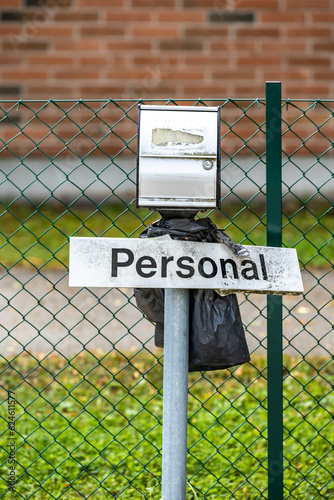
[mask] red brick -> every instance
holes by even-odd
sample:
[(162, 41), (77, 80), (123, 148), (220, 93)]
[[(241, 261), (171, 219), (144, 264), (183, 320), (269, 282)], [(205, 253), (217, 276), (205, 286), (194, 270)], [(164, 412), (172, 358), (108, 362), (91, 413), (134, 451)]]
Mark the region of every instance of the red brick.
[(17, 7), (21, 7), (21, 0), (0, 0), (0, 7), (7, 7), (12, 8)]
[(261, 46), (262, 52), (272, 52), (270, 53), (279, 52), (281, 53), (286, 52), (291, 55), (291, 54), (301, 52), (305, 53), (307, 45), (306, 46), (306, 41), (299, 40), (293, 43), (293, 46), (290, 41), (285, 41), (285, 39), (280, 39), (276, 41), (269, 40), (271, 41), (266, 40), (261, 42)]
[[(250, 51), (254, 52), (255, 49), (258, 53), (259, 51), (258, 49), (259, 45), (257, 41), (258, 40), (254, 40), (247, 38), (246, 40), (238, 39), (234, 40), (230, 42), (229, 46), (231, 50), (240, 51)], [(264, 42), (261, 43), (264, 45)]]
[(110, 25), (104, 25), (86, 26), (81, 28), (80, 31), (81, 36), (85, 37), (88, 36), (92, 36), (96, 37), (101, 36), (101, 37), (110, 36), (120, 36), (124, 35), (125, 31), (124, 27), (120, 25), (114, 25), (108, 24)]
[(37, 55), (33, 54), (35, 55), (28, 55), (27, 59), (26, 60), (29, 66), (30, 65), (43, 65), (47, 66), (52, 65), (57, 65), (64, 66), (71, 65), (74, 63), (75, 59), (71, 57), (61, 56), (54, 54), (41, 55)]
[(251, 39), (247, 39), (244, 41), (237, 39), (235, 40), (223, 42), (212, 42), (210, 46), (212, 51), (253, 51), (255, 47), (255, 42)]
[(140, 41), (136, 40), (130, 41), (129, 42), (124, 40), (125, 41), (116, 41), (108, 42), (107, 45), (108, 50), (119, 51), (126, 51), (130, 52), (133, 51), (142, 50), (147, 51), (151, 49), (151, 42), (149, 41)]
[(192, 70), (184, 71), (178, 71), (172, 70), (168, 75), (168, 77), (170, 81), (177, 80), (185, 81), (190, 80), (199, 81), (203, 80), (204, 76), (205, 76), (202, 70), (196, 71)]
[(213, 80), (223, 80), (221, 81), (231, 80), (235, 81), (240, 80), (248, 81), (250, 78), (255, 79), (256, 67), (245, 70), (244, 69), (238, 70), (228, 70), (230, 69), (223, 70), (219, 70), (213, 71), (212, 76)]
[(8, 24), (2, 24), (4, 23), (0, 24), (0, 36), (5, 35), (18, 35), (20, 32), (21, 34), (21, 25), (19, 24), (13, 25), (12, 23)]
[(224, 98), (229, 94), (227, 86), (222, 84), (221, 86), (216, 84), (211, 86), (200, 84), (198, 85), (194, 84), (184, 85), (182, 94), (180, 98), (184, 97), (192, 99), (193, 98), (203, 98), (207, 97)]
[[(323, 9), (331, 10), (332, 4), (331, 0), (303, 0), (303, 7), (302, 7), (305, 12), (307, 11), (312, 12), (317, 11)], [(300, 0), (289, 0), (288, 8), (291, 9), (300, 9), (301, 5), (300, 4)]]
[[(226, 9), (231, 8), (231, 0), (184, 0), (184, 4), (185, 8), (198, 8), (222, 10)], [(234, 3), (234, 9), (255, 9), (260, 8), (261, 10), (266, 9), (278, 9), (279, 5), (279, 0), (236, 0)]]
[(237, 57), (236, 61), (237, 67), (250, 66), (254, 66), (261, 67), (265, 65), (276, 65), (278, 68), (280, 65), (280, 58), (276, 56), (275, 57), (269, 56), (255, 55), (251, 55), (253, 56), (245, 57)]
[(280, 29), (276, 27), (277, 28), (271, 27), (264, 27), (258, 25), (258, 24), (253, 27), (250, 26), (246, 27), (238, 27), (236, 31), (236, 36), (239, 37), (251, 37), (255, 39), (261, 38), (263, 37), (278, 38), (280, 34)]
[(331, 62), (330, 58), (322, 57), (289, 57), (287, 58), (287, 62), (291, 67), (300, 66), (305, 66), (309, 67), (316, 66), (330, 66), (330, 62)]
[(19, 85), (14, 85), (12, 83), (8, 84), (0, 84), (0, 94), (3, 99), (4, 97), (10, 99), (14, 97), (20, 97), (21, 93), (21, 86)]
[(12, 39), (14, 40), (8, 41), (4, 41), (3, 44), (3, 50), (8, 51), (16, 51), (14, 52), (23, 51), (30, 51), (28, 50), (36, 51), (41, 50), (39, 51), (44, 51), (48, 49), (49, 45), (48, 41), (42, 41), (28, 40), (21, 43), (19, 40)]
[(42, 80), (46, 80), (48, 76), (48, 72), (46, 71), (34, 71), (30, 69), (29, 70), (25, 70), (15, 69), (15, 71), (2, 71), (2, 73), (1, 77), (3, 81), (7, 81), (9, 80), (16, 81), (37, 80), (35, 79), (42, 81)]
[(166, 40), (162, 41), (159, 43), (159, 47), (161, 50), (172, 51), (198, 51), (202, 50), (203, 47), (202, 42), (197, 40), (198, 39), (194, 39), (192, 40), (188, 39), (186, 40)]
[(219, 67), (223, 64), (227, 65), (229, 61), (229, 57), (227, 56), (226, 51), (217, 52), (217, 55), (196, 54), (196, 53), (192, 54), (190, 53), (183, 56), (179, 56), (179, 60), (187, 66), (200, 65), (204, 67), (211, 65), (214, 67)]
[(92, 86), (85, 85), (80, 87), (79, 93), (82, 98), (88, 97), (91, 98), (114, 98), (121, 95), (124, 90), (123, 86), (121, 85), (106, 84), (102, 85), (97, 84)]
[(305, 16), (303, 12), (294, 12), (288, 11), (290, 12), (278, 12), (272, 13), (264, 12), (259, 14), (258, 22), (269, 23), (273, 23), (277, 24), (282, 23), (290, 23), (294, 22), (301, 23), (305, 21)]
[(123, 5), (123, 0), (94, 0), (94, 2), (91, 1), (93, 0), (77, 0), (77, 1), (79, 8), (82, 7), (91, 7), (93, 3), (94, 7), (110, 7), (111, 3), (113, 8), (118, 7), (122, 7)]
[(54, 74), (55, 78), (58, 79), (62, 80), (67, 79), (73, 80), (98, 79), (99, 74), (94, 71), (86, 71), (81, 68), (79, 70), (75, 69), (69, 69), (65, 71), (56, 71)]
[(91, 57), (85, 56), (80, 59), (79, 64), (85, 66), (91, 66), (89, 65), (98, 66), (102, 66), (102, 67), (110, 63), (110, 57), (106, 56), (94, 56), (92, 55)]
[(38, 27), (34, 33), (34, 37), (43, 36), (60, 37), (67, 36), (71, 36), (73, 33), (73, 27), (71, 26), (48, 25), (47, 25), (43, 25), (45, 26)]
[[(128, 74), (125, 70), (124, 74), (126, 75), (126, 81), (130, 82), (137, 87), (142, 87), (142, 88), (150, 90), (157, 87), (162, 85), (168, 78), (168, 85), (172, 84), (174, 75), (174, 72), (172, 68), (169, 70), (158, 67), (146, 67), (141, 71), (135, 72)], [(116, 75), (114, 72), (110, 72), (108, 76), (111, 80), (113, 77), (117, 80), (124, 81), (122, 71)]]
[(148, 74), (148, 70), (143, 67), (140, 69), (135, 70), (131, 69), (130, 70), (123, 67), (116, 67), (110, 71), (108, 71), (107, 76), (108, 79), (121, 80), (139, 80), (145, 78)]
[(15, 56), (11, 54), (9, 55), (0, 55), (0, 65), (6, 66), (9, 65), (17, 65), (19, 64), (21, 59), (19, 56)]
[(222, 8), (226, 8), (228, 1), (226, 0), (183, 0), (183, 4), (185, 8), (195, 8), (207, 9), (218, 8), (216, 9)]
[(257, 97), (262, 98), (264, 95), (265, 91), (265, 87), (264, 82), (258, 82), (260, 83), (252, 82), (248, 82), (248, 85), (247, 83), (243, 85), (236, 85), (235, 88), (235, 97)]
[(219, 37), (226, 36), (228, 33), (228, 28), (223, 25), (221, 25), (217, 27), (217, 25), (212, 25), (212, 24), (207, 26), (199, 25), (196, 28), (195, 26), (188, 28), (185, 29), (185, 36), (188, 37), (192, 37), (196, 36), (200, 37), (221, 36)]
[(152, 27), (139, 25), (135, 25), (132, 30), (132, 34), (135, 36), (141, 36), (139, 37), (148, 36), (146, 37), (172, 38), (176, 37), (178, 33), (178, 29), (176, 28), (166, 28), (159, 26), (155, 27), (155, 26)]
[(324, 80), (333, 81), (334, 79), (334, 72), (333, 70), (326, 71), (328, 70), (320, 71), (322, 70), (318, 71), (316, 70), (313, 75), (313, 77), (315, 81), (320, 80)]
[[(331, 8), (331, 0), (303, 0), (303, 9), (306, 11), (318, 10), (322, 9), (326, 9), (330, 10)], [(289, 1), (288, 5), (289, 9), (300, 9), (301, 5), (299, 0), (289, 0)]]
[(151, 10), (143, 11), (139, 10), (123, 11), (117, 11), (113, 10), (111, 11), (107, 11), (105, 16), (107, 21), (115, 22), (119, 22), (126, 23), (134, 21), (138, 23), (143, 22), (149, 22), (151, 19)]
[[(266, 10), (278, 10), (279, 8), (279, 0), (237, 0), (236, 4), (236, 8), (247, 9), (261, 9), (261, 11)], [(290, 1), (292, 0), (289, 0), (289, 9), (290, 7)]]
[(332, 12), (320, 13), (313, 13), (312, 16), (312, 20), (316, 22), (325, 23), (333, 23), (334, 21), (334, 12), (330, 11)]
[[(159, 55), (155, 56), (151, 55), (146, 55), (148, 56), (134, 56), (132, 60), (134, 65), (139, 65), (139, 66), (151, 64), (160, 64), (162, 60), (162, 59)], [(177, 62), (177, 58), (176, 56), (173, 60), (176, 65)]]
[(312, 38), (328, 38), (331, 36), (331, 32), (330, 28), (318, 28), (307, 26), (301, 27), (297, 26), (288, 28), (286, 29), (286, 33), (288, 37), (303, 37), (307, 40), (310, 40)]
[(288, 70), (279, 70), (279, 75), (277, 70), (273, 69), (261, 68), (260, 72), (262, 81), (271, 81), (284, 80), (289, 81), (300, 80), (298, 81), (305, 80), (308, 76), (310, 71), (306, 68), (301, 68), (297, 70), (296, 69)]
[(60, 84), (54, 85), (50, 85), (43, 82), (43, 86), (34, 84), (35, 85), (27, 85), (25, 92), (25, 98), (53, 99), (62, 98), (69, 98), (73, 97), (75, 93), (75, 89), (71, 87), (67, 84), (63, 86)]
[(171, 96), (175, 95), (177, 89), (174, 84), (168, 80), (164, 80), (155, 85), (145, 85), (145, 82), (128, 82), (125, 87), (123, 97), (128, 98), (138, 98), (145, 97), (149, 98), (156, 97), (164, 97), (164, 95), (168, 98)]
[(162, 7), (164, 8), (169, 7), (175, 7), (175, 0), (131, 0), (132, 9), (133, 8), (140, 8), (147, 7), (151, 8), (158, 9)]
[(329, 93), (329, 85), (308, 85), (304, 83), (302, 85), (298, 84), (294, 85), (287, 82), (284, 87), (285, 93), (290, 99), (297, 98), (315, 98), (327, 97)]
[(315, 52), (324, 51), (333, 53), (334, 49), (334, 41), (329, 41), (327, 42), (314, 43), (313, 45), (313, 49)]
[(162, 22), (203, 22), (205, 19), (205, 14), (203, 10), (193, 11), (175, 11), (172, 10), (164, 12), (158, 12), (158, 20)]
[[(108, 60), (109, 67), (111, 66), (109, 65), (120, 66), (126, 66), (129, 60), (129, 59), (126, 52), (122, 53), (120, 53), (115, 51), (113, 52), (109, 52)], [(107, 54), (108, 54), (108, 52), (103, 52)]]
[(72, 22), (81, 21), (86, 21), (91, 22), (96, 21), (99, 19), (99, 15), (98, 11), (94, 10), (94, 11), (83, 10), (79, 11), (60, 10), (60, 11), (55, 13), (54, 17), (55, 21), (68, 21)]
[(100, 40), (82, 40), (84, 39), (74, 40), (69, 39), (67, 40), (65, 39), (60, 41), (55, 40), (54, 45), (54, 49), (57, 50), (72, 51), (70, 50), (77, 51), (93, 50), (95, 51), (99, 50), (100, 46)]

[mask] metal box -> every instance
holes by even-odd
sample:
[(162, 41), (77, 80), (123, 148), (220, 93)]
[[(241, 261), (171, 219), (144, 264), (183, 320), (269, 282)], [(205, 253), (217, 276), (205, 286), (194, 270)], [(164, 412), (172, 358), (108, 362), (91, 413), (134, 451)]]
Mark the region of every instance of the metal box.
[(220, 157), (220, 124), (219, 107), (156, 106), (152, 105), (139, 105), (137, 167), (137, 206), (158, 209), (205, 209), (219, 207), (220, 203), (219, 175)]

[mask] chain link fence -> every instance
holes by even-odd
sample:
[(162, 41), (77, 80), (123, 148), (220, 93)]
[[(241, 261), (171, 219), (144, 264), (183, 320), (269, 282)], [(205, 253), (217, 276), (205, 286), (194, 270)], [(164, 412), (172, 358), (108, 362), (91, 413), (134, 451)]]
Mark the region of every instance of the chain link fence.
[[(136, 237), (158, 215), (135, 207), (135, 169), (137, 114), (138, 101), (110, 100), (86, 101), (1, 101), (0, 106), (0, 371), (1, 375), (0, 446), (0, 498), (71, 499), (81, 498), (160, 499), (162, 414), (162, 377), (163, 351), (153, 347), (153, 326), (136, 307), (131, 289), (73, 289), (68, 287), (68, 237), (73, 236), (101, 236)], [(305, 289), (304, 297), (284, 297), (284, 412), (284, 498), (333, 498), (333, 414), (334, 409), (333, 326), (333, 230), (334, 157), (333, 153), (334, 101), (282, 101), (283, 136), (283, 239), (286, 246), (298, 249)], [(266, 297), (248, 294), (238, 296), (241, 312), (252, 357), (250, 363), (229, 370), (189, 374), (188, 499), (268, 498), (266, 350)], [(221, 105), (222, 210), (198, 215), (208, 216), (239, 243), (265, 245), (265, 206), (265, 99), (229, 100), (145, 101), (145, 103), (204, 106)]]

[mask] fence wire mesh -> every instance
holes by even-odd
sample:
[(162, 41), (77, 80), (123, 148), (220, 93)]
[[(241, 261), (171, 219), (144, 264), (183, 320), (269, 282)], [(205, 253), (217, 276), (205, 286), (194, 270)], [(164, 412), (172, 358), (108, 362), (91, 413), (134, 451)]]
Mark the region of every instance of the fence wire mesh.
[[(138, 101), (110, 100), (86, 101), (1, 101), (0, 106), (1, 153), (0, 158), (0, 371), (1, 375), (0, 446), (0, 498), (68, 499), (81, 498), (160, 498), (163, 352), (153, 346), (153, 325), (137, 309), (131, 289), (80, 289), (67, 287), (69, 236), (136, 236), (158, 216), (150, 211), (134, 207), (137, 110)], [(282, 101), (283, 130), (283, 239), (286, 246), (298, 249), (305, 289), (304, 297), (284, 297), (284, 477), (285, 499), (334, 497), (333, 468), (333, 325), (333, 194), (334, 190), (333, 119), (334, 101)], [(239, 295), (239, 302), (252, 358), (249, 364), (218, 372), (191, 373), (189, 377), (188, 499), (268, 498), (267, 479), (266, 299), (260, 295)], [(222, 210), (199, 215), (208, 216), (239, 243), (265, 245), (265, 99), (229, 100), (144, 101), (168, 105), (221, 105)]]

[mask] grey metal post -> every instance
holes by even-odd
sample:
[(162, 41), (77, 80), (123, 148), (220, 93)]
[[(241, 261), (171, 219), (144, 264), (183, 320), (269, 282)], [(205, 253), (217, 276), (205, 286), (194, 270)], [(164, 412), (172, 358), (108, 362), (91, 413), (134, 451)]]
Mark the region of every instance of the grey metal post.
[(185, 500), (187, 482), (186, 478), (187, 460), (187, 420), (188, 398), (188, 373), (189, 341), (189, 290), (183, 289), (165, 289), (164, 351), (163, 400), (163, 432), (162, 455), (162, 499), (167, 500)]

